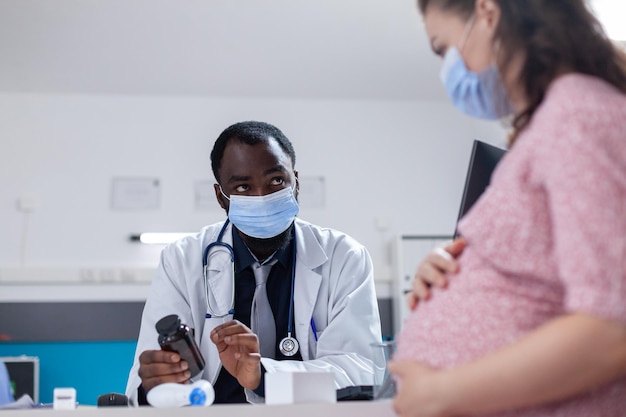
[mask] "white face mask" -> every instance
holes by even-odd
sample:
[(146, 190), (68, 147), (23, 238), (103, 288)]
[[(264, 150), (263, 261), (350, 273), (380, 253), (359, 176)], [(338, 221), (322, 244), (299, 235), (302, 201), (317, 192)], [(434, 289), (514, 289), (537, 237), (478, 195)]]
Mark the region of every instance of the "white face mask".
[[(441, 79), (452, 102), (461, 111), (471, 116), (484, 119), (495, 120), (502, 118), (514, 113), (515, 109), (510, 101), (496, 65), (492, 64), (486, 69), (478, 73), (472, 72), (467, 68), (459, 50), (455, 47), (450, 47), (446, 52), (440, 75)], [(476, 17), (472, 17), (467, 24), (465, 33), (461, 42), (460, 50), (463, 49), (465, 42), (474, 23)]]
[(248, 236), (264, 239), (270, 238), (278, 235), (286, 230), (293, 222), (299, 211), (299, 207), (293, 192), (293, 188), (289, 187), (273, 193), (262, 196), (252, 196), (232, 195), (228, 198), (219, 187), (223, 196), (230, 201), (228, 212), (228, 216), (231, 222), (243, 233)]

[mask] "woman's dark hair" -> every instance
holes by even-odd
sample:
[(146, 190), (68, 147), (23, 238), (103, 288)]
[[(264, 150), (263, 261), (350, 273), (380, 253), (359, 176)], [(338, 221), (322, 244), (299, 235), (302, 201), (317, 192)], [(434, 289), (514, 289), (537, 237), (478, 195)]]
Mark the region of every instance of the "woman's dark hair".
[[(608, 39), (601, 25), (587, 7), (584, 0), (493, 0), (500, 6), (501, 16), (495, 36), (500, 39), (504, 55), (498, 59), (502, 62), (509, 62), (512, 55), (519, 51), (523, 51), (527, 55), (520, 76), (528, 102), (528, 107), (517, 114), (513, 122), (514, 131), (511, 140), (511, 144), (520, 132), (528, 125), (534, 113), (540, 105), (551, 82), (564, 71), (571, 71), (599, 77), (626, 94), (626, 55), (612, 42)], [(419, 11), (424, 15), (430, 6), (442, 10), (456, 13), (461, 17), (467, 19), (474, 13), (476, 0), (418, 0)]]
[(294, 168), (296, 159), (295, 152), (292, 144), (280, 129), (268, 123), (257, 121), (245, 121), (231, 125), (222, 132), (217, 139), (211, 152), (211, 162), (212, 170), (216, 180), (220, 183), (219, 173), (226, 145), (232, 140), (236, 140), (249, 145), (254, 145), (261, 142), (267, 141), (271, 138), (275, 139), (283, 150), (289, 157)]

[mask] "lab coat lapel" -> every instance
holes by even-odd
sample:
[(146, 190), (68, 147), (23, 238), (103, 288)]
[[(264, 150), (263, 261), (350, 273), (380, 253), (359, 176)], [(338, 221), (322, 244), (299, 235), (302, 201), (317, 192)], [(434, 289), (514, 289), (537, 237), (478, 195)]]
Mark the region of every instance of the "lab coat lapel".
[(294, 294), (294, 314), (297, 338), (300, 344), (300, 350), (303, 360), (309, 360), (311, 355), (310, 340), (311, 342), (312, 330), (310, 324), (322, 279), (321, 274), (317, 272), (317, 268), (327, 261), (327, 257), (323, 249), (307, 225), (296, 220), (296, 241), (297, 249), (296, 270)]
[[(232, 297), (234, 286), (233, 266), (230, 254), (226, 248), (221, 246), (216, 246), (209, 251), (208, 262), (207, 280), (209, 291), (208, 295), (211, 307), (215, 313), (223, 314), (232, 308)], [(232, 226), (229, 224), (223, 236), (222, 242), (232, 246)], [(209, 244), (215, 242), (215, 237)]]

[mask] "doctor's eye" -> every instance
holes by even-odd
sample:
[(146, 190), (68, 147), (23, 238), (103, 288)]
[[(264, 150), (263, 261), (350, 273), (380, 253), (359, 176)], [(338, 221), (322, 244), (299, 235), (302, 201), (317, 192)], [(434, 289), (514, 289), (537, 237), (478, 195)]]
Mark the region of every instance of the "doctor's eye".
[(285, 183), (285, 179), (281, 177), (276, 177), (271, 180), (271, 185), (282, 185)]
[(249, 186), (246, 184), (243, 184), (236, 186), (234, 190), (235, 193), (244, 193), (249, 190)]

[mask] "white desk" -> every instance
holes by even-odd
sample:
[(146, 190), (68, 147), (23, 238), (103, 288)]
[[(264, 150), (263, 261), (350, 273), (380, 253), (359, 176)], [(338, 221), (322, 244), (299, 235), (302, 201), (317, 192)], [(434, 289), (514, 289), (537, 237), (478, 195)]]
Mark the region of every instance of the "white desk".
[(214, 405), (206, 407), (163, 408), (141, 407), (137, 408), (115, 407), (80, 407), (75, 410), (34, 409), (30, 410), (0, 410), (0, 417), (110, 417), (115, 416), (130, 417), (281, 417), (396, 417), (389, 399), (381, 401), (346, 401), (333, 404), (266, 405), (235, 404), (231, 405)]

